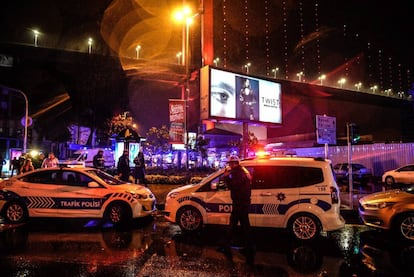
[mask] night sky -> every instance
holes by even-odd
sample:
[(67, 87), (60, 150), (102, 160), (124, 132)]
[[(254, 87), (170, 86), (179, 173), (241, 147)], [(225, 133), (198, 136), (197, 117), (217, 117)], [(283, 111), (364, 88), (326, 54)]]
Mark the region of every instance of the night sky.
[[(86, 52), (88, 47), (86, 42), (89, 37), (94, 37), (93, 49), (96, 53), (118, 55), (124, 57), (135, 57), (136, 53), (135, 46), (139, 43), (144, 45), (140, 54), (142, 58), (159, 62), (176, 63), (175, 54), (181, 50), (181, 29), (168, 20), (172, 10), (183, 1), (105, 0), (9, 0), (2, 2), (0, 41), (29, 45), (34, 43), (32, 29), (37, 28), (41, 33), (38, 40), (39, 46)], [(371, 58), (373, 70), (382, 65), (386, 74), (400, 67), (405, 79), (408, 70), (412, 71), (414, 59), (411, 43), (414, 36), (414, 30), (410, 21), (412, 17), (412, 1), (402, 0), (391, 1), (363, 0), (355, 0), (285, 1), (286, 13), (282, 12), (282, 1), (268, 0), (268, 7), (275, 13), (270, 19), (271, 66), (276, 65), (283, 67), (285, 52), (289, 55), (289, 74), (301, 69), (300, 51), (294, 49), (301, 45), (302, 36), (309, 40), (305, 47), (313, 48), (316, 40), (311, 36), (317, 18), (320, 36), (321, 65), (331, 71), (337, 70), (347, 57), (351, 59), (365, 50), (369, 41), (371, 46)], [(248, 0), (248, 10), (244, 6), (244, 1), (236, 0), (226, 0), (228, 26), (229, 36), (244, 41), (244, 12), (248, 12), (250, 39), (249, 59), (256, 63), (255, 74), (266, 74), (264, 68), (265, 61), (255, 57), (263, 56), (265, 41), (258, 39), (257, 46), (252, 40), (263, 36), (265, 18), (261, 11), (264, 1)], [(145, 84), (137, 88), (134, 97), (141, 92), (153, 94), (158, 88), (164, 91), (158, 96), (165, 98), (165, 94), (180, 97), (180, 90), (175, 82), (155, 87)], [(236, 70), (246, 58), (244, 46), (228, 44), (228, 49), (234, 52), (229, 54), (229, 69)], [(139, 121), (151, 125), (148, 107), (150, 102), (133, 100), (134, 105), (139, 107), (135, 115)], [(218, 22), (215, 36), (216, 54), (222, 54), (222, 22)], [(288, 50), (284, 49), (283, 35), (285, 19), (287, 23)], [(222, 1), (215, 1), (214, 8), (222, 12)], [(306, 62), (310, 68), (316, 58), (307, 57)], [(314, 72), (309, 72), (309, 79), (315, 78), (317, 71), (314, 67)], [(148, 68), (150, 75), (160, 69)], [(394, 86), (398, 81), (398, 77), (393, 76)], [(196, 45), (197, 33), (191, 41)], [(129, 86), (139, 86), (140, 82), (135, 82)], [(404, 88), (407, 89), (407, 80), (403, 80)], [(317, 15), (314, 4), (318, 2)], [(125, 69), (129, 65), (121, 61)], [(390, 82), (384, 76), (384, 83)], [(167, 113), (160, 112), (162, 118)], [(186, 1), (193, 4), (199, 1)], [(393, 66), (389, 67), (391, 58)]]

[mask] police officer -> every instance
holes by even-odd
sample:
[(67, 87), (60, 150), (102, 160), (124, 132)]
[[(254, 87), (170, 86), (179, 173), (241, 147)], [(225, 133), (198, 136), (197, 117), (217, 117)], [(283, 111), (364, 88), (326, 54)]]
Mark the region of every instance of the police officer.
[(105, 162), (103, 154), (104, 152), (103, 150), (99, 150), (97, 154), (93, 157), (93, 165), (95, 168), (103, 170), (104, 168)]
[(232, 202), (232, 209), (230, 217), (230, 228), (226, 245), (223, 250), (224, 254), (229, 258), (232, 258), (231, 247), (230, 243), (232, 239), (234, 239), (238, 227), (238, 223), (240, 223), (242, 238), (242, 242), (245, 246), (244, 253), (246, 256), (246, 262), (252, 266), (254, 262), (254, 249), (251, 237), (250, 236), (250, 223), (248, 215), (251, 202), (251, 175), (247, 169), (239, 164), (239, 158), (236, 156), (231, 156), (228, 162), (228, 166), (224, 174), (224, 182), (230, 191)]

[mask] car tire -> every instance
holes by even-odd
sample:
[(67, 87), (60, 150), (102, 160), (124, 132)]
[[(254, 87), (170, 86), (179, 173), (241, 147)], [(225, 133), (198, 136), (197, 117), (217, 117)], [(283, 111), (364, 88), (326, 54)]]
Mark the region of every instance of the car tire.
[(21, 223), (26, 221), (28, 216), (28, 214), (26, 206), (20, 202), (16, 201), (13, 201), (6, 204), (3, 211), (3, 216), (7, 222), (12, 223)]
[(299, 214), (292, 217), (289, 222), (288, 227), (295, 238), (301, 240), (312, 240), (318, 237), (320, 233), (321, 229), (319, 220), (314, 216), (309, 214), (303, 213), (304, 214)]
[(128, 206), (127, 208), (125, 204), (119, 202), (115, 202), (115, 203), (110, 204), (106, 210), (105, 215), (106, 219), (108, 219), (112, 224), (117, 225), (123, 224), (127, 222), (131, 219), (131, 214), (130, 210), (128, 213)]
[(177, 213), (177, 222), (183, 232), (194, 232), (199, 230), (202, 228), (203, 222), (202, 216), (199, 210), (193, 207), (189, 206), (183, 206)]
[(397, 235), (404, 240), (413, 241), (414, 241), (414, 232), (413, 228), (414, 224), (414, 213), (407, 213), (401, 215), (397, 218), (396, 223), (394, 227), (394, 230)]
[(389, 187), (391, 187), (395, 185), (395, 179), (391, 176), (387, 176), (385, 179), (385, 185)]

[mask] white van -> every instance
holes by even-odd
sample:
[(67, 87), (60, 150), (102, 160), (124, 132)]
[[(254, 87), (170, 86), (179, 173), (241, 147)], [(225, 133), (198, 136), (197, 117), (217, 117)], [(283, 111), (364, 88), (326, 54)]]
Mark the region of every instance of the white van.
[(104, 156), (105, 161), (105, 165), (104, 163), (105, 168), (110, 168), (115, 167), (115, 160), (114, 153), (115, 152), (110, 149), (94, 148), (90, 149), (84, 149), (75, 151), (69, 159), (62, 163), (71, 166), (76, 166), (93, 167), (93, 157), (97, 154), (99, 150), (103, 150), (104, 152), (103, 156)]
[[(340, 214), (340, 205), (339, 190), (333, 174), (331, 161), (320, 158), (283, 157), (246, 160), (239, 162), (252, 174), (251, 202), (249, 216), (251, 226), (260, 227), (285, 228), (299, 240), (310, 240), (318, 237), (321, 232), (333, 231), (344, 227), (345, 221)], [(200, 229), (205, 224), (211, 224), (228, 225), (232, 206), (230, 191), (226, 189), (222, 180), (224, 168), (204, 178), (200, 183), (188, 185), (174, 189), (168, 193), (165, 203), (165, 215), (166, 219), (179, 225), (183, 231), (194, 231)]]

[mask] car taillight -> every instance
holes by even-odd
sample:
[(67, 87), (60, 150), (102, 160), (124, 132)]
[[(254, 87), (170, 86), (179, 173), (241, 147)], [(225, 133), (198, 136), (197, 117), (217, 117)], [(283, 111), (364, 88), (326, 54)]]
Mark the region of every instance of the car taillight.
[(330, 187), (331, 201), (334, 204), (339, 203), (339, 197), (337, 188), (333, 187)]

